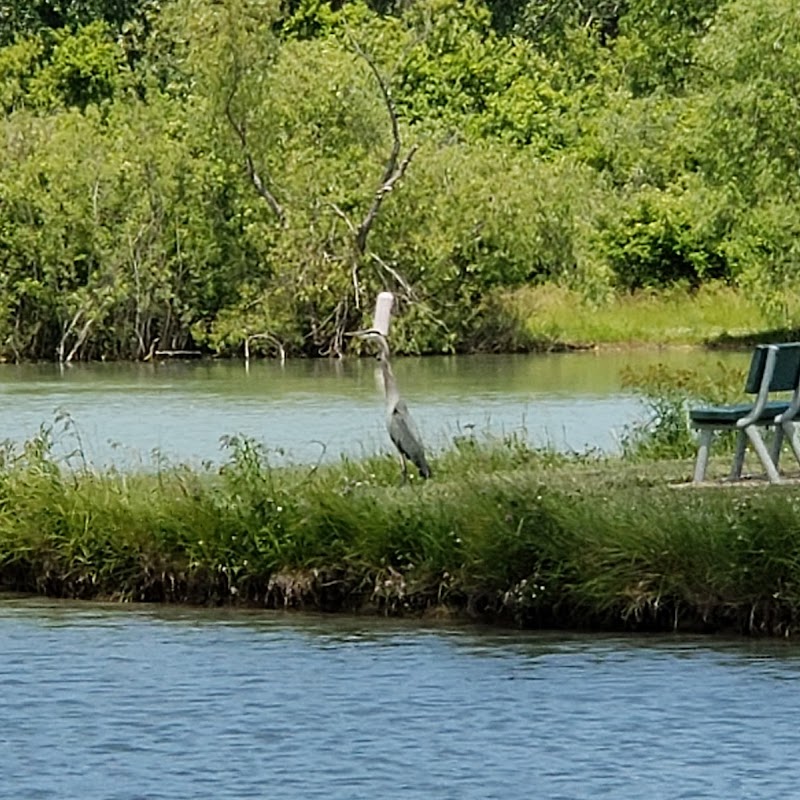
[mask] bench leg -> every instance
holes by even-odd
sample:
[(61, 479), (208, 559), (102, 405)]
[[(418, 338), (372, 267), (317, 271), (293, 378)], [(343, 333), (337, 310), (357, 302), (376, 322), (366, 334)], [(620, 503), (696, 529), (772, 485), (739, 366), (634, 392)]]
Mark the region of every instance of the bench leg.
[(753, 446), (756, 451), (771, 483), (779, 483), (781, 480), (771, 455), (766, 446), (758, 430), (755, 426), (749, 426), (744, 429)]
[(733, 463), (730, 478), (733, 479), (739, 479), (741, 476), (745, 455), (747, 441), (747, 437), (743, 430), (737, 433), (737, 439)]
[(777, 425), (774, 434), (774, 438), (771, 450), (771, 458), (777, 469), (784, 437), (784, 429), (782, 425)]
[(784, 431), (797, 461), (800, 463), (800, 441), (798, 441), (798, 437), (797, 430), (793, 422), (788, 421), (781, 423), (781, 427)]
[(693, 483), (701, 483), (704, 479), (708, 463), (710, 448), (714, 434), (714, 431), (710, 429), (701, 429), (700, 433), (697, 456), (693, 479)]

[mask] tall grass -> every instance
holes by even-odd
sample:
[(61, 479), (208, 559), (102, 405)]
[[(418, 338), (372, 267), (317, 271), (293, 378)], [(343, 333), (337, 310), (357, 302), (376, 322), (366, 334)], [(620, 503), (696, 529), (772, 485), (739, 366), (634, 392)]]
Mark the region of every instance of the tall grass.
[(18, 451), (6, 445), (0, 465), (0, 587), (70, 597), (375, 611), (394, 614), (444, 610), (526, 626), (670, 629), (721, 629), (787, 634), (795, 629), (800, 611), (800, 491), (791, 487), (684, 489), (669, 486), (688, 477), (691, 465), (685, 460), (647, 462), (562, 455), (529, 448), (521, 441), (467, 442), (437, 457), (436, 481), (400, 486), (394, 459), (381, 457), (316, 468), (275, 468), (251, 440), (231, 439), (229, 461), (219, 470), (196, 471), (176, 465), (153, 475), (67, 469), (53, 460), (45, 432)]
[[(696, 345), (727, 337), (744, 337), (772, 327), (764, 307), (743, 291), (719, 284), (709, 284), (692, 291), (679, 287), (652, 292), (642, 291), (632, 294), (613, 294), (589, 301), (581, 292), (550, 284), (529, 286), (504, 295), (499, 304), (516, 323), (519, 337), (529, 343), (585, 345), (609, 344), (676, 345)], [(799, 306), (798, 298), (786, 297), (785, 304), (795, 309)]]
[[(649, 418), (628, 427), (622, 439), (623, 452), (628, 459), (645, 460), (669, 458), (687, 458), (694, 454), (697, 446), (695, 433), (690, 425), (689, 410), (692, 405), (729, 403), (744, 400), (745, 370), (718, 362), (715, 369), (706, 371), (670, 368), (663, 364), (658, 364), (643, 370), (625, 370), (621, 377), (623, 387), (632, 390), (641, 396), (649, 410)], [(717, 453), (731, 450), (735, 441), (735, 434), (729, 432), (718, 435), (715, 449)]]

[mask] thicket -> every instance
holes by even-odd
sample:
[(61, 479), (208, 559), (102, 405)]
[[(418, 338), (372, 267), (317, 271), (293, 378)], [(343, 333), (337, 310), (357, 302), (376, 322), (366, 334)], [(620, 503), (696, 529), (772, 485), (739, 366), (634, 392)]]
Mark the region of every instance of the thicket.
[(800, 160), (795, 131), (800, 95), (800, 8), (790, 0), (588, 0), (356, 2), (213, 0), (4, 0), (0, 13), (0, 358), (142, 358), (155, 349), (197, 348), (214, 353), (271, 352), (316, 355), (340, 351), (343, 331), (368, 319), (376, 291), (393, 289), (401, 304), (392, 342), (399, 352), (435, 352), (490, 348), (505, 340), (526, 345), (507, 300), (520, 287), (551, 282), (578, 292), (587, 304), (602, 304), (614, 293), (680, 285), (691, 291), (712, 280), (731, 284), (759, 300), (776, 326), (793, 326), (788, 297), (800, 255)]

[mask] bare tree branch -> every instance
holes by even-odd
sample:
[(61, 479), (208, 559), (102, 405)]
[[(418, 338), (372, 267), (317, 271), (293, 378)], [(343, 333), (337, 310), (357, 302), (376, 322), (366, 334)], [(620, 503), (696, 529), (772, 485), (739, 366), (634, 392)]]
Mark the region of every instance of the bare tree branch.
[(63, 332), (57, 351), (59, 358), (59, 362), (65, 362), (65, 351), (67, 339), (76, 327), (84, 313), (85, 309), (82, 307), (77, 310), (72, 319), (71, 322), (63, 326)]
[(408, 301), (413, 302), (419, 313), (428, 318), (445, 332), (449, 332), (449, 327), (445, 321), (433, 314), (429, 305), (424, 299), (420, 298), (411, 285), (400, 272), (388, 264), (373, 252), (372, 257), (379, 267), (391, 275), (402, 288)]
[[(353, 285), (355, 305), (356, 309), (360, 309), (361, 288), (358, 278), (358, 258), (351, 258), (351, 277)], [(330, 203), (331, 207), (334, 211), (346, 224), (351, 234), (357, 237), (358, 233), (357, 230), (348, 216), (336, 203)]]
[(83, 345), (95, 320), (94, 318), (88, 318), (85, 322), (77, 337), (77, 339), (73, 347), (65, 359), (65, 363), (70, 363)]
[(357, 54), (365, 61), (377, 82), (390, 119), (393, 141), (392, 148), (380, 184), (373, 197), (371, 205), (357, 228), (355, 241), (358, 254), (363, 255), (366, 251), (367, 238), (385, 197), (391, 192), (394, 186), (404, 175), (417, 149), (416, 144), (411, 148), (404, 158), (400, 161), (401, 143), (397, 112), (387, 84), (373, 60), (360, 46), (354, 37), (350, 36), (351, 43)]
[(250, 360), (250, 342), (257, 340), (265, 340), (276, 347), (279, 354), (281, 364), (285, 363), (286, 357), (285, 349), (281, 341), (276, 337), (270, 333), (266, 332), (261, 333), (246, 335), (244, 339), (244, 357), (246, 362)]
[(245, 122), (237, 120), (233, 112), (232, 103), (238, 89), (239, 79), (239, 69), (238, 64), (234, 64), (233, 71), (233, 84), (225, 102), (225, 110), (226, 118), (239, 139), (244, 157), (246, 170), (249, 178), (258, 193), (267, 203), (283, 227), (286, 225), (286, 215), (284, 209), (275, 196), (262, 179), (256, 167), (248, 147)]
[[(88, 301), (85, 305), (78, 309), (69, 324), (63, 326), (64, 330), (57, 350), (60, 363), (70, 363), (78, 353), (84, 344), (93, 325), (96, 321), (96, 316), (89, 316), (88, 311), (92, 303)], [(76, 340), (69, 353), (65, 354), (66, 345), (68, 337), (75, 333)], [(83, 316), (85, 321), (79, 332), (77, 326)]]
[(347, 214), (335, 203), (331, 202), (329, 205), (339, 218), (340, 218), (344, 221), (351, 233), (355, 235), (357, 231), (356, 227), (355, 227)]
[(372, 257), (381, 268), (388, 272), (403, 289), (410, 299), (416, 300), (415, 294), (413, 289), (406, 279), (395, 269), (389, 265), (382, 259), (377, 254), (373, 253)]

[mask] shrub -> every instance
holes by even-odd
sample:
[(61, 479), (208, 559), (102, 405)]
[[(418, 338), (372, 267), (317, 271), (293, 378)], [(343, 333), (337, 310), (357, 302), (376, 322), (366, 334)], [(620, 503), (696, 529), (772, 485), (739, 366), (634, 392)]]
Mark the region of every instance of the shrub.
[(645, 189), (636, 195), (620, 219), (613, 220), (600, 234), (603, 250), (620, 286), (628, 291), (648, 287), (663, 287), (682, 282), (695, 287), (708, 280), (724, 278), (728, 276), (728, 267), (719, 243), (717, 232), (696, 215), (697, 209), (691, 207), (691, 197), (679, 192)]

